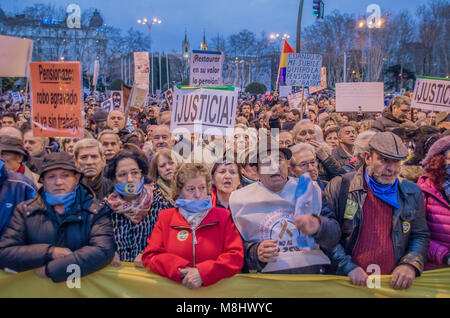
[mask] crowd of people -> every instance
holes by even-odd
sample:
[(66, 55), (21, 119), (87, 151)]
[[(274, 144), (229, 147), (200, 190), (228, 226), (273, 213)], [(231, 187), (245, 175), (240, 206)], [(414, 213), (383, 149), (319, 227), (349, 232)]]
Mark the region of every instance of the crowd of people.
[[(234, 136), (173, 135), (170, 128), (171, 106), (162, 96), (151, 95), (146, 107), (125, 114), (117, 108), (107, 112), (99, 106), (101, 101), (86, 98), (84, 104), (84, 138), (34, 137), (30, 104), (12, 103), (7, 93), (0, 97), (0, 268), (12, 272), (34, 270), (38, 276), (60, 282), (68, 279), (68, 265), (78, 265), (83, 277), (108, 265), (120, 266), (122, 262), (130, 262), (191, 288), (207, 286), (238, 273), (331, 274), (348, 276), (354, 285), (365, 285), (372, 265), (378, 266), (380, 275), (392, 275), (391, 286), (396, 289), (408, 289), (423, 271), (450, 266), (450, 112), (436, 112), (413, 109), (408, 95), (386, 98), (383, 113), (337, 113), (335, 107), (336, 101), (333, 91), (325, 90), (307, 97), (303, 113), (275, 93), (260, 95), (240, 93), (236, 109)], [(299, 198), (304, 199), (300, 214), (297, 210)], [(320, 200), (312, 200), (314, 191), (319, 194)], [(308, 213), (312, 204), (318, 213)], [(198, 150), (204, 160), (197, 161)], [(308, 244), (300, 243), (305, 236)]]

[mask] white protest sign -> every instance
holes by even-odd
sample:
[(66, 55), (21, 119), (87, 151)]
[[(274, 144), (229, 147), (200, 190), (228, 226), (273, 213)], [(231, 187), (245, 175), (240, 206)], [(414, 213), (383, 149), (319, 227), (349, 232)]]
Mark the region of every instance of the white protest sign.
[(99, 70), (99, 60), (95, 60), (94, 63), (93, 80), (93, 86), (96, 86), (97, 85)]
[(279, 97), (286, 97), (290, 94), (292, 93), (292, 86), (286, 86), (282, 85), (284, 86), (279, 86)]
[(221, 86), (223, 82), (222, 77), (223, 56), (221, 52), (211, 51), (202, 51), (194, 50), (192, 53), (190, 67), (190, 86)]
[(103, 109), (107, 112), (109, 113), (110, 112), (113, 110), (113, 101), (111, 97), (110, 99), (108, 99), (103, 102), (102, 101), (101, 108)]
[(132, 95), (131, 106), (135, 108), (140, 108), (144, 107), (146, 102), (148, 90), (146, 89), (140, 88), (136, 86), (134, 86), (134, 91), (133, 89)]
[(167, 90), (164, 94), (165, 96), (170, 110), (172, 109), (173, 101), (173, 91), (171, 88)]
[(312, 94), (316, 92), (324, 89), (327, 88), (326, 68), (327, 67), (322, 67), (321, 74), (321, 85), (317, 87), (315, 86), (313, 86), (309, 87), (309, 93)]
[(33, 49), (33, 41), (28, 39), (19, 38), (0, 35), (0, 77), (23, 77), (27, 76), (28, 62), (31, 61), (31, 57)]
[(134, 64), (135, 68), (134, 75), (134, 82), (137, 87), (147, 90), (149, 86), (149, 81), (150, 67), (149, 56), (148, 52), (134, 52)]
[(411, 103), (411, 107), (416, 108), (435, 111), (450, 111), (450, 79), (441, 78), (423, 77), (417, 77), (413, 95)]
[(288, 97), (289, 106), (291, 107), (291, 109), (297, 108), (295, 109), (301, 109), (302, 96), (302, 92), (297, 92), (299, 93), (290, 94), (286, 97)]
[(384, 108), (384, 82), (347, 82), (345, 83), (336, 83), (336, 112), (356, 112), (361, 109), (365, 112), (382, 112)]
[(179, 128), (185, 128), (191, 133), (202, 133), (208, 135), (217, 135), (226, 136), (228, 132), (231, 136), (234, 130), (226, 128), (234, 128), (236, 109), (238, 97), (238, 90), (234, 88), (221, 90), (215, 89), (182, 89), (174, 88), (174, 97), (172, 110), (171, 129), (171, 133), (178, 133)]
[(124, 112), (124, 104), (123, 91), (121, 90), (113, 90), (115, 91), (111, 91), (111, 95), (113, 107), (114, 110), (118, 110), (117, 109), (123, 112)]
[(321, 86), (321, 80), (322, 56), (318, 54), (289, 53), (288, 53), (288, 58), (286, 70), (286, 84), (293, 86)]

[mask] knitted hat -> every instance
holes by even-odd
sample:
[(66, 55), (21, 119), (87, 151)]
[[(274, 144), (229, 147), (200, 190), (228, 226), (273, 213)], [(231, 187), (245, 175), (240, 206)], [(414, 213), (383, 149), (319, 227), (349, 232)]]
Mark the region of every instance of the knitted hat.
[(438, 155), (443, 154), (447, 151), (450, 150), (450, 136), (446, 136), (437, 140), (431, 147), (427, 154), (425, 158), (422, 162), (422, 166), (425, 168), (433, 157)]

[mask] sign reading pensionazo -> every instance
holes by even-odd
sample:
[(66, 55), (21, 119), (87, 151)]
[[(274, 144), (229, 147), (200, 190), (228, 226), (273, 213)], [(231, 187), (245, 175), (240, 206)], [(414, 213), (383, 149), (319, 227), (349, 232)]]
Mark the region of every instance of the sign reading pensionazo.
[(80, 70), (80, 62), (30, 62), (31, 77), (32, 99), (32, 119), (33, 135), (36, 137), (56, 137), (83, 138), (82, 110), (82, 96)]
[[(231, 87), (224, 89), (210, 89), (206, 88), (192, 89), (179, 89), (175, 87), (172, 111), (171, 128), (171, 132), (182, 134), (188, 131), (191, 133), (201, 133), (209, 135), (219, 135), (226, 136), (228, 131), (233, 131), (228, 128), (233, 128), (235, 119), (236, 108), (238, 97), (238, 91)], [(184, 127), (184, 132), (180, 129)]]

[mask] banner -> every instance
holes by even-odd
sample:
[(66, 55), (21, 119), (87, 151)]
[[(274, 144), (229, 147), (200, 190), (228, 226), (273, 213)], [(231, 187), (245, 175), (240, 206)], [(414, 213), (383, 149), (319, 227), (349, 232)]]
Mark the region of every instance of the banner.
[(150, 272), (143, 268), (137, 268), (131, 263), (121, 263), (120, 267), (107, 266), (99, 271), (81, 278), (79, 288), (69, 288), (66, 282), (54, 283), (49, 279), (43, 279), (37, 276), (33, 270), (17, 274), (10, 274), (0, 270), (0, 297), (5, 298), (41, 297), (62, 298), (122, 298), (126, 297), (177, 298), (341, 298), (384, 298), (388, 297), (397, 298), (450, 298), (450, 268), (422, 272), (421, 276), (414, 279), (413, 286), (405, 290), (396, 290), (390, 287), (391, 275), (382, 275), (380, 281), (380, 288), (372, 288), (352, 285), (349, 278), (344, 276), (324, 275), (272, 274), (238, 274), (230, 278), (224, 279), (213, 285), (192, 290), (180, 284)]
[(204, 88), (186, 88), (180, 89), (175, 86), (174, 93), (174, 100), (172, 109), (171, 128), (172, 134), (176, 128), (186, 128), (190, 133), (194, 133), (194, 126), (201, 124), (201, 130), (195, 132), (210, 135), (226, 136), (227, 133), (232, 134), (232, 129), (226, 128), (234, 128), (236, 109), (238, 97), (238, 90), (232, 87), (224, 89)]
[(190, 59), (190, 86), (219, 86), (223, 85), (222, 75), (223, 57), (223, 53), (214, 51), (209, 51), (193, 50), (192, 55)]
[(33, 41), (28, 39), (12, 37), (0, 35), (0, 77), (25, 77), (29, 75), (28, 67), (28, 63), (31, 59), (33, 48)]
[(450, 111), (450, 79), (445, 78), (441, 78), (427, 77), (417, 76), (416, 82), (412, 99), (411, 103), (411, 107), (416, 108), (435, 111)]
[(321, 74), (321, 82), (320, 86), (317, 87), (313, 86), (309, 87), (309, 93), (312, 94), (316, 92), (327, 88), (326, 68), (327, 67), (322, 67)]
[(119, 90), (113, 90), (115, 91), (111, 91), (111, 95), (113, 108), (111, 109), (115, 110), (119, 110), (124, 113), (124, 102), (123, 91)]
[(83, 138), (82, 108), (83, 98), (81, 87), (81, 81), (80, 62), (30, 62), (32, 97), (32, 125), (34, 137), (58, 137)]
[(345, 83), (336, 83), (336, 112), (356, 112), (360, 110), (367, 112), (382, 112), (384, 108), (384, 82), (347, 82)]
[[(136, 86), (142, 89), (148, 90), (149, 86), (150, 66), (149, 57), (148, 52), (134, 52), (134, 68), (135, 66), (134, 75), (134, 82)], [(144, 105), (143, 103), (142, 106)]]
[(321, 79), (322, 57), (320, 54), (289, 53), (288, 56), (286, 71), (286, 84), (293, 86), (321, 86)]

